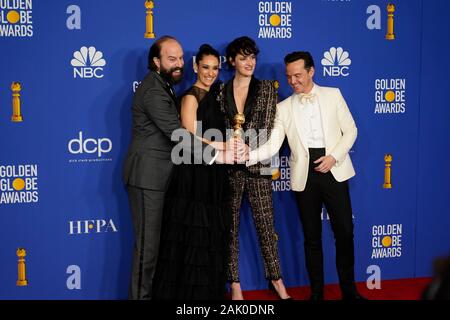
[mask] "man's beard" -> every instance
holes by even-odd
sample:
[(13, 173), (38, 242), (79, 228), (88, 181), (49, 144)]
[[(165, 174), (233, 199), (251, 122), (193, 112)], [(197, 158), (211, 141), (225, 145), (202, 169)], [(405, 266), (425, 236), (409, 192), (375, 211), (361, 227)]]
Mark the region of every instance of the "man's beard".
[[(164, 69), (161, 65), (161, 68), (159, 72), (162, 78), (171, 85), (179, 83), (182, 79), (184, 68), (182, 67), (176, 67), (169, 69), (170, 70)], [(180, 75), (178, 76), (173, 76), (173, 72), (177, 71), (180, 70)]]

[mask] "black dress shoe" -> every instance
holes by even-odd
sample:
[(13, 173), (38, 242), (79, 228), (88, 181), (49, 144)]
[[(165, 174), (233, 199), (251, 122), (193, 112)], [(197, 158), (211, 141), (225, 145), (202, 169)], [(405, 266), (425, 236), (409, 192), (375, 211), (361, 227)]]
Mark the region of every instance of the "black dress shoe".
[(270, 280), (269, 279), (268, 286), (269, 290), (273, 291), (277, 295), (279, 300), (285, 300), (283, 301), (293, 300), (293, 298), (292, 297), (286, 298), (285, 299), (281, 298), (279, 294), (278, 293)]
[(368, 299), (358, 293), (353, 293), (351, 294), (343, 294), (342, 296), (342, 300), (354, 300), (363, 301), (368, 300)]
[(312, 293), (309, 299), (311, 301), (324, 301), (324, 297), (322, 293)]

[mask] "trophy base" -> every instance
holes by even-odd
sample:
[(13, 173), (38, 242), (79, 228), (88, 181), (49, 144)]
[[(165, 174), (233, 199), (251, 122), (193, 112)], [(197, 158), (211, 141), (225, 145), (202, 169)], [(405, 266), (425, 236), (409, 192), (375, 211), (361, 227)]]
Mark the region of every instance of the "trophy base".
[(27, 286), (28, 284), (27, 280), (17, 280), (16, 285), (19, 286)]
[(14, 122), (22, 122), (23, 120), (22, 116), (20, 115), (14, 115), (11, 117), (11, 121)]
[(388, 183), (389, 184), (383, 184), (383, 188), (386, 189), (391, 189), (392, 188), (392, 184)]
[(155, 33), (151, 32), (147, 32), (144, 34), (144, 38), (155, 38)]
[(386, 34), (386, 40), (395, 40), (395, 34)]

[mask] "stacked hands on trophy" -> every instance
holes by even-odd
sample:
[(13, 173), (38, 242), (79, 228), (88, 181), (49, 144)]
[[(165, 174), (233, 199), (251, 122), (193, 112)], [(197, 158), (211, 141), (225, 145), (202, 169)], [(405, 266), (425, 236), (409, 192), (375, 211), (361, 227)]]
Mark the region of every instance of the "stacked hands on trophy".
[(249, 158), (249, 146), (245, 143), (243, 139), (239, 137), (234, 137), (229, 140), (228, 140), (226, 144), (228, 149), (232, 152), (233, 158), (233, 162), (236, 163), (245, 163)]
[[(236, 163), (241, 164), (247, 163), (245, 162), (249, 160), (249, 146), (245, 144), (242, 138), (238, 136), (235, 136), (227, 141), (226, 143), (220, 142), (211, 142), (211, 144), (215, 149), (219, 150), (219, 154), (215, 162), (221, 163), (232, 164)], [(331, 155), (327, 155), (321, 157), (313, 162), (317, 165), (314, 170), (322, 173), (326, 173), (330, 171), (332, 167), (336, 164), (336, 159)]]
[(222, 163), (231, 164), (239, 163), (243, 164), (248, 160), (249, 156), (249, 147), (245, 143), (243, 139), (239, 137), (234, 137), (225, 142), (226, 143), (212, 142), (211, 144), (214, 148), (219, 150), (219, 154), (216, 162)]

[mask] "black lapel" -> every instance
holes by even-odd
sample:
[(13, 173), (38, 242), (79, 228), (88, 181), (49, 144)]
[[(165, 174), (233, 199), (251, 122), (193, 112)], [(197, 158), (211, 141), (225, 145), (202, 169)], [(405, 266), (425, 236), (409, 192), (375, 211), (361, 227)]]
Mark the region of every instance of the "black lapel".
[(259, 85), (259, 80), (252, 76), (251, 83), (250, 81), (249, 88), (249, 92), (248, 92), (244, 108), (244, 114), (246, 118), (249, 118), (250, 113), (251, 113), (254, 102), (256, 100), (257, 92)]
[(234, 76), (225, 86), (225, 95), (227, 110), (226, 110), (231, 122), (234, 123), (234, 115), (238, 113), (234, 98), (233, 82)]

